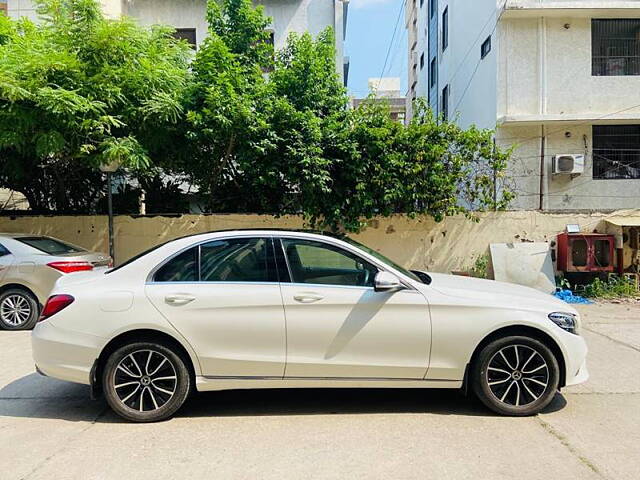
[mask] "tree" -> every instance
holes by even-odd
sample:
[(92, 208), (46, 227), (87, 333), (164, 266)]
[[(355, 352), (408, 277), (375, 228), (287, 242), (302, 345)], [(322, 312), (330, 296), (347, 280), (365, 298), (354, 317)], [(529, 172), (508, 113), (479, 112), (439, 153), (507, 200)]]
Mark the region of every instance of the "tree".
[(132, 169), (145, 169), (169, 147), (164, 132), (182, 116), (182, 94), (188, 83), (190, 50), (186, 43), (173, 40), (171, 29), (164, 27), (142, 28), (126, 18), (111, 20), (104, 17), (98, 0), (35, 0), (42, 22), (36, 25), (26, 19), (12, 20), (0, 17), (0, 186), (23, 192), (35, 212), (90, 212), (104, 189), (102, 175), (96, 170), (99, 165), (116, 162)]
[(308, 34), (291, 34), (283, 50), (271, 53), (264, 29), (269, 22), (249, 0), (223, 0), (209, 3), (209, 36), (194, 61), (194, 85), (186, 108), (189, 121), (185, 135), (191, 145), (178, 167), (198, 186), (206, 210), (214, 212), (244, 212), (303, 215), (311, 226), (336, 230), (359, 231), (372, 216), (398, 213), (430, 215), (439, 220), (445, 216), (489, 208), (502, 208), (508, 203), (511, 193), (503, 188), (499, 198), (494, 198), (494, 177), (500, 179), (509, 154), (494, 147), (491, 132), (473, 128), (465, 130), (434, 116), (422, 101), (417, 103), (415, 119), (407, 126), (391, 121), (387, 105), (373, 100), (357, 110), (348, 110), (348, 98), (336, 72), (334, 37), (329, 29), (314, 39)]

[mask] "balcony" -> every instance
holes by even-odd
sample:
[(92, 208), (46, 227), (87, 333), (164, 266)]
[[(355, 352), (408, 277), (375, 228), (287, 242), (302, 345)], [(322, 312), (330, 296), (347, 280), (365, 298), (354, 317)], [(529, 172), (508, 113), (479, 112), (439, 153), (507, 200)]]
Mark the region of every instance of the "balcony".
[[(609, 0), (605, 2), (602, 0), (506, 0), (504, 3), (504, 16), (509, 18), (542, 16), (603, 17), (624, 17), (638, 16), (640, 9), (640, 3), (636, 0)], [(498, 5), (503, 3), (499, 0)]]

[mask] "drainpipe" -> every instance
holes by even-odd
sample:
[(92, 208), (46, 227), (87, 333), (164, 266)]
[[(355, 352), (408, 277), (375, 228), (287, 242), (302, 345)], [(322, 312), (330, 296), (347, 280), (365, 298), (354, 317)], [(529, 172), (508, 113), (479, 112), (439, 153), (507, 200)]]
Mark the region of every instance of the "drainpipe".
[(623, 228), (619, 227), (618, 231), (615, 235), (615, 244), (617, 256), (617, 272), (621, 277), (624, 273), (624, 251)]
[[(540, 115), (546, 114), (547, 108), (547, 86), (546, 63), (546, 21), (545, 17), (540, 17), (539, 22), (539, 33), (538, 37), (539, 41), (539, 111)], [(539, 210), (544, 210), (544, 184), (545, 162), (546, 139), (545, 136), (545, 128), (544, 123), (541, 126), (540, 160), (539, 195)]]
[(546, 141), (545, 132), (545, 128), (543, 124), (541, 127), (541, 133), (540, 156), (540, 171), (539, 176), (540, 180), (539, 185), (539, 210), (543, 211), (544, 207), (544, 187), (545, 157)]

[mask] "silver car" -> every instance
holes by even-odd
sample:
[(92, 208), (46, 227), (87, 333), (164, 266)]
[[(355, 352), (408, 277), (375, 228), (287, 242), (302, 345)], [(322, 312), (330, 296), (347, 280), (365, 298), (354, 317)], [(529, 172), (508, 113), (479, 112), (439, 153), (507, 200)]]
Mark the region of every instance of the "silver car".
[(13, 330), (20, 330), (33, 328), (56, 280), (62, 276), (75, 272), (110, 267), (112, 258), (105, 254), (88, 251), (80, 247), (50, 237), (25, 234), (0, 234), (0, 329)]

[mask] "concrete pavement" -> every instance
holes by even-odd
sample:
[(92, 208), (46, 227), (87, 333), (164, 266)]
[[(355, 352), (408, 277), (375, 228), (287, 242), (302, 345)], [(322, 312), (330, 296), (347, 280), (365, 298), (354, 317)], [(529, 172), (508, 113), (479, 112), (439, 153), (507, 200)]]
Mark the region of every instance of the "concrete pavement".
[(542, 415), (530, 418), (497, 418), (477, 402), (465, 398), (456, 392), (432, 390), (355, 390), (245, 391), (199, 394), (171, 421), (149, 425), (134, 425), (119, 420), (102, 401), (89, 401), (87, 388), (38, 376), (33, 371), (28, 332), (0, 332), (0, 479), (168, 479), (181, 478), (252, 479), (288, 478), (509, 479), (638, 479), (640, 468), (640, 305), (597, 305), (580, 308), (586, 321), (584, 333), (591, 349), (589, 365), (592, 376), (587, 384), (565, 389)]

